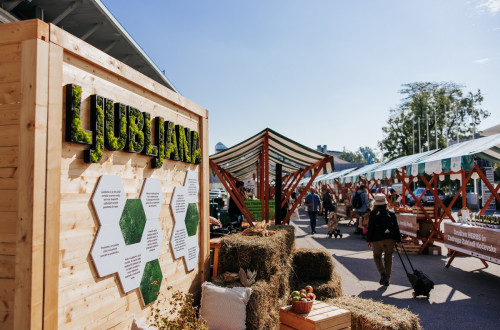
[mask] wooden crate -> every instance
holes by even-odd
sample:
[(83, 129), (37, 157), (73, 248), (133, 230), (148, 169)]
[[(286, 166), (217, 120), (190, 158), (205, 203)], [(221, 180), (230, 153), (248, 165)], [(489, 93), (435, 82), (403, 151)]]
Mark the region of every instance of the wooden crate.
[(292, 305), (280, 308), (280, 329), (298, 329), (302, 330), (311, 329), (328, 329), (332, 330), (337, 329), (349, 329), (351, 326), (351, 312), (347, 310), (330, 305), (323, 302), (315, 301), (310, 312), (305, 314), (298, 314), (292, 311)]
[[(407, 254), (411, 255), (415, 255), (418, 254), (419, 250), (420, 250), (421, 246), (413, 243), (404, 243), (403, 246)], [(404, 253), (403, 250), (398, 248), (398, 250), (400, 253)]]

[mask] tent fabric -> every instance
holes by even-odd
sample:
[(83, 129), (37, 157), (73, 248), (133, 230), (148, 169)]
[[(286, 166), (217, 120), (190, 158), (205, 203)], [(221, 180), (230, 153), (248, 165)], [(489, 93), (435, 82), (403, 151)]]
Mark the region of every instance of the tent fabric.
[(434, 153), (438, 151), (438, 149), (433, 150), (411, 155), (400, 157), (388, 162), (372, 171), (365, 174), (367, 180), (381, 180), (386, 179), (393, 178), (397, 176), (396, 171), (401, 168), (409, 166), (413, 163), (417, 162)]
[[(282, 164), (283, 174), (289, 174), (312, 165), (325, 158), (330, 156), (319, 152), (296, 142), (268, 128), (232, 147), (210, 156), (210, 160), (227, 172), (239, 180), (247, 179), (257, 173), (258, 165), (260, 154), (264, 148), (266, 134), (268, 138), (269, 162), (269, 172), (273, 177), (275, 173), (275, 167), (277, 163)], [(333, 156), (331, 162), (327, 163), (321, 170), (324, 174), (333, 172), (334, 167)]]
[(453, 172), (457, 172), (462, 169), (468, 171), (474, 169), (474, 156), (496, 163), (500, 163), (500, 134), (496, 134), (490, 136), (462, 142), (450, 146), (432, 154), (418, 161), (411, 165), (411, 173), (425, 174), (436, 174)]
[(381, 162), (383, 163), (379, 163), (369, 164), (349, 173), (345, 175), (340, 179), (341, 183), (354, 183), (359, 181), (360, 177), (361, 176), (365, 176), (366, 174), (371, 172), (375, 170), (381, 166), (385, 164), (385, 162)]
[(321, 180), (322, 183), (328, 183), (333, 184), (335, 179), (337, 179), (357, 169), (355, 168), (349, 168), (344, 170), (330, 173), (323, 177)]

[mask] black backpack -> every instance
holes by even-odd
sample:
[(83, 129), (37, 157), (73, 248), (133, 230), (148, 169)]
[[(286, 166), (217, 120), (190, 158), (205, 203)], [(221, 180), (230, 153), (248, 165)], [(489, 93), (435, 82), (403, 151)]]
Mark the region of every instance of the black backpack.
[(363, 202), (361, 196), (361, 194), (356, 192), (354, 195), (352, 203), (352, 207), (355, 209), (359, 209), (363, 206)]

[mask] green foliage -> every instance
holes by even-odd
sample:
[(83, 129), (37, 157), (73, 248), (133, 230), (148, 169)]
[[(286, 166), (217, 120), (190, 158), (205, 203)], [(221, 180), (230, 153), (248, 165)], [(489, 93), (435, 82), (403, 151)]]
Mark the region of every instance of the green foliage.
[(338, 155), (338, 159), (339, 158), (348, 162), (355, 163), (366, 163), (365, 158), (364, 160), (363, 156), (360, 151), (352, 152), (344, 149), (343, 152)]
[(191, 155), (190, 146), (186, 137), (186, 131), (184, 127), (180, 125), (176, 125), (175, 128), (177, 138), (179, 153), (179, 160), (182, 161), (187, 162), (191, 162)]
[[(471, 138), (475, 126), (476, 127), (491, 114), (481, 108), (483, 97), (479, 89), (476, 93), (463, 91), (464, 87), (451, 82), (434, 83), (430, 82), (416, 82), (403, 85), (401, 92), (404, 97), (396, 109), (391, 109), (387, 125), (382, 128), (384, 135), (383, 141), (379, 141), (379, 146), (383, 152), (383, 156), (390, 159), (413, 154), (415, 148), (415, 153), (419, 153), (418, 122), (420, 122), (421, 151), (446, 147), (448, 140)], [(427, 141), (427, 118), (429, 118), (429, 138)], [(438, 140), (436, 146), (436, 131)]]
[(144, 147), (144, 134), (142, 130), (144, 125), (144, 119), (142, 114), (139, 110), (129, 106), (128, 115), (128, 142), (127, 151), (132, 152), (138, 153), (142, 151)]
[(144, 127), (143, 131), (144, 135), (144, 144), (143, 154), (150, 156), (157, 156), (158, 154), (158, 148), (152, 144), (151, 123), (150, 114), (145, 112), (143, 113), (144, 117)]
[(191, 150), (192, 154), (191, 159), (192, 163), (197, 164), (201, 164), (201, 151), (199, 133), (196, 131), (192, 131), (191, 134), (192, 135), (191, 140), (191, 146), (192, 144)]
[(163, 276), (158, 259), (156, 259), (146, 263), (143, 275), (141, 281), (140, 286), (140, 290), (145, 306), (156, 300), (159, 294), (159, 289), (160, 289)]
[(196, 235), (199, 222), (199, 216), (196, 203), (189, 203), (187, 209), (185, 220), (186, 229), (189, 237), (192, 236)]
[(170, 159), (173, 160), (179, 160), (179, 155), (177, 138), (176, 133), (176, 126), (173, 122), (167, 121), (165, 123), (166, 128), (165, 145), (165, 153), (164, 158)]
[(103, 103), (104, 101), (102, 97), (96, 97), (95, 108), (96, 106), (94, 117), (95, 115), (95, 128), (96, 126), (95, 139), (96, 137), (95, 145), (92, 146), (94, 150), (90, 150), (90, 159), (92, 163), (97, 163), (102, 158), (104, 147), (104, 116)]
[(375, 154), (374, 150), (367, 146), (365, 147), (360, 147), (358, 151), (360, 152), (362, 156), (366, 163), (371, 164), (372, 164), (378, 161)]
[[(106, 99), (106, 134), (105, 139), (106, 147), (110, 150), (116, 151), (124, 149), (126, 144), (127, 138), (127, 132), (126, 105), (119, 103), (114, 105), (112, 100)], [(115, 136), (116, 129), (115, 124), (118, 124), (118, 136)]]
[(164, 121), (163, 117), (156, 117), (155, 120), (155, 140), (156, 144), (158, 147), (158, 152), (157, 157), (152, 160), (152, 168), (161, 168), (163, 165), (165, 150), (165, 130)]
[(146, 222), (146, 218), (141, 199), (127, 199), (120, 219), (119, 223), (126, 245), (134, 244), (140, 242), (142, 237)]
[[(192, 294), (188, 293), (184, 293), (178, 290), (174, 292), (172, 296), (169, 300), (169, 304), (171, 308), (167, 315), (157, 308), (152, 308), (153, 316), (153, 326), (160, 330), (188, 330), (192, 329), (207, 330), (209, 329), (205, 321), (197, 318), (197, 306), (194, 306), (194, 302)], [(167, 289), (169, 290), (173, 287), (169, 287)]]
[(72, 142), (75, 142), (87, 144), (92, 144), (92, 132), (82, 129), (81, 112), (81, 98), (82, 90), (80, 86), (75, 85), (71, 85), (72, 96), (71, 103), (71, 109), (69, 109), (71, 114), (70, 136), (69, 140)]

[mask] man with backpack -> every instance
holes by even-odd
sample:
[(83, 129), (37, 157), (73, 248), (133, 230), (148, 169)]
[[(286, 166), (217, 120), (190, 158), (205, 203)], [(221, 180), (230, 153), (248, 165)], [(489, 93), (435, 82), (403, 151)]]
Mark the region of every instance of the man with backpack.
[[(367, 244), (368, 248), (373, 248), (373, 258), (378, 271), (381, 277), (379, 283), (388, 287), (392, 270), (392, 263), (394, 247), (395, 243), (401, 243), (401, 236), (395, 213), (388, 210), (386, 196), (383, 194), (375, 194), (375, 205), (373, 210), (370, 214), (369, 219), (367, 235)], [(382, 262), (382, 252), (385, 255)]]
[(355, 193), (351, 196), (351, 200), (350, 201), (352, 206), (354, 210), (357, 214), (357, 216), (355, 224), (355, 229), (354, 234), (361, 234), (362, 230), (359, 227), (359, 220), (367, 210), (369, 202), (369, 200), (367, 196), (365, 191), (366, 189), (364, 185), (360, 185), (357, 189)]

